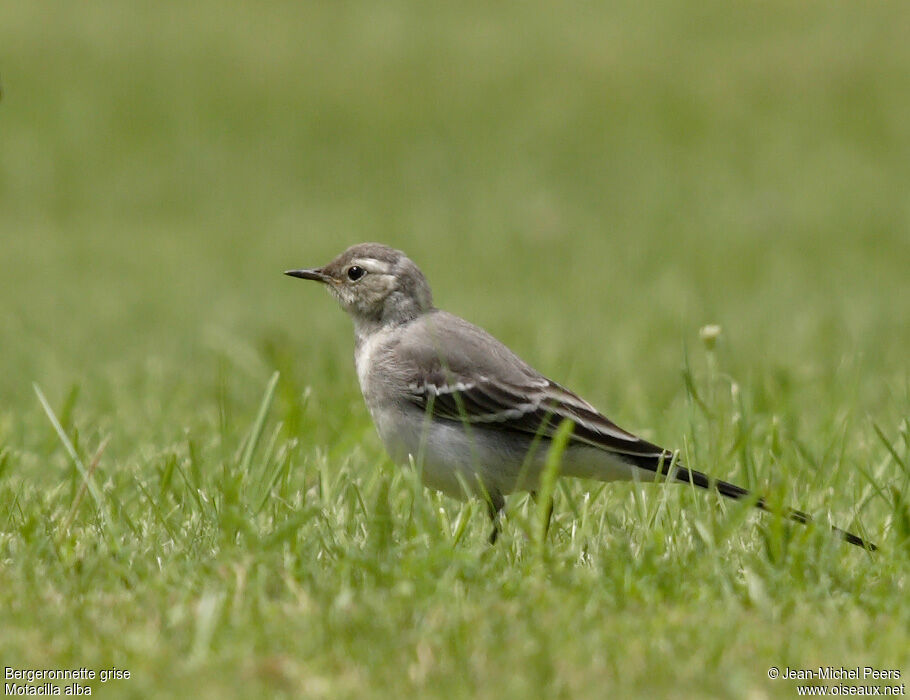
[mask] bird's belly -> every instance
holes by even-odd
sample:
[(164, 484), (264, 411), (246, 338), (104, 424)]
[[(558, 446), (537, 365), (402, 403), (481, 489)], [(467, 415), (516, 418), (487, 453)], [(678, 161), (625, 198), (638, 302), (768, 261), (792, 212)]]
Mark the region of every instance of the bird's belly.
[(542, 460), (528, 457), (524, 450), (524, 442), (517, 441), (507, 433), (495, 433), (472, 426), (467, 427), (452, 421), (427, 421), (422, 413), (409, 411), (405, 413), (374, 411), (373, 416), (380, 437), (393, 460), (400, 464), (412, 463), (420, 470), (424, 484), (456, 498), (463, 498), (468, 494), (483, 495), (484, 491), (505, 494), (518, 489), (533, 488), (539, 477)]
[[(412, 463), (421, 471), (423, 483), (456, 498), (496, 492), (504, 495), (516, 490), (532, 490), (536, 488), (547, 457), (549, 441), (541, 441), (529, 452), (529, 440), (519, 434), (485, 429), (475, 424), (467, 427), (454, 421), (429, 420), (419, 411), (370, 410), (380, 437), (393, 460), (402, 465)], [(571, 445), (562, 456), (560, 471), (561, 475), (607, 481), (640, 479), (653, 481), (654, 475), (635, 467), (606, 451), (582, 445)]]

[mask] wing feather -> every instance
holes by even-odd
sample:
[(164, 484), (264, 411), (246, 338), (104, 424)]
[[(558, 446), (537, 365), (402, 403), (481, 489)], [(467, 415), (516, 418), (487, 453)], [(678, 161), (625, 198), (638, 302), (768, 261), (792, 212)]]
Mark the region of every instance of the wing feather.
[(575, 424), (571, 441), (630, 456), (659, 456), (665, 454), (664, 450), (618, 427), (587, 402), (563, 387), (544, 378), (521, 385), (500, 381), (484, 376), (468, 380), (437, 371), (411, 383), (410, 399), (416, 405), (439, 419), (477, 425), (489, 429), (517, 432), (548, 438), (552, 437), (562, 420), (569, 419)]

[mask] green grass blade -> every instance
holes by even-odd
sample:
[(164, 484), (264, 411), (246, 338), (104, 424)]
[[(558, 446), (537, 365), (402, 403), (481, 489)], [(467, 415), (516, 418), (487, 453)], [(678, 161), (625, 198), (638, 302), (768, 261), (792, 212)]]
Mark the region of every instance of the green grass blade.
[(260, 440), (266, 419), (274, 397), (275, 390), (280, 374), (277, 370), (272, 375), (268, 383), (255, 420), (248, 438), (240, 464), (240, 469), (243, 474), (249, 474), (249, 472), (256, 449)]
[(883, 431), (875, 421), (871, 421), (872, 427), (882, 444), (905, 474), (910, 473), (910, 468), (906, 459), (902, 459), (898, 454), (895, 448), (891, 443)]
[(574, 428), (574, 422), (569, 419), (563, 419), (558, 427), (550, 445), (544, 469), (541, 474), (536, 507), (534, 536), (539, 553), (543, 552), (544, 545), (552, 511), (554, 494), (563, 456)]
[[(99, 511), (105, 531), (115, 534), (116, 527), (108, 511), (102, 495), (95, 482), (93, 477), (86, 468), (56, 415), (39, 386), (33, 382), (33, 388), (46, 414), (65, 449), (77, 470), (82, 477)], [(114, 544), (112, 539), (110, 544)]]

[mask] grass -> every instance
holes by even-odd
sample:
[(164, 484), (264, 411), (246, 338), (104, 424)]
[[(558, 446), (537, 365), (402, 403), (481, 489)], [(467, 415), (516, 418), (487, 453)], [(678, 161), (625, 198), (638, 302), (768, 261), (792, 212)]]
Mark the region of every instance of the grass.
[[(868, 666), (909, 672), (910, 386), (906, 350), (910, 342), (910, 164), (908, 11), (902, 4), (791, 3), (364, 3), (56, 3), (0, 4), (0, 280), (0, 662), (6, 668), (128, 668), (132, 677), (92, 686), (101, 697), (400, 696), (451, 697), (794, 697), (796, 682), (767, 678), (768, 667)], [(490, 548), (484, 507), (435, 495), (385, 457), (355, 385), (349, 324), (329, 298), (280, 274), (286, 268), (323, 263), (347, 245), (376, 239), (405, 249), (429, 275), (439, 305), (485, 326), (545, 373), (575, 389), (627, 428), (682, 452), (686, 462), (869, 537), (882, 548), (874, 556), (831, 538), (824, 527), (806, 528), (679, 486), (556, 482), (553, 523), (544, 537), (541, 504), (515, 495), (499, 543)], [(710, 322), (723, 328), (714, 346), (698, 337)]]

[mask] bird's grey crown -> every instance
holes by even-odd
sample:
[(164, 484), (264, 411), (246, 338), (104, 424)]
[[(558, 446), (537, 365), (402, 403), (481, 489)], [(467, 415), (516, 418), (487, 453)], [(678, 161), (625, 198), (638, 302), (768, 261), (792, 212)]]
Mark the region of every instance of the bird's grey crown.
[(401, 251), (379, 243), (363, 243), (349, 247), (323, 268), (326, 273), (340, 273), (345, 267), (356, 259), (371, 259), (394, 266), (404, 259), (408, 259), (406, 255)]

